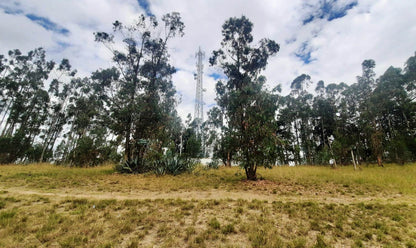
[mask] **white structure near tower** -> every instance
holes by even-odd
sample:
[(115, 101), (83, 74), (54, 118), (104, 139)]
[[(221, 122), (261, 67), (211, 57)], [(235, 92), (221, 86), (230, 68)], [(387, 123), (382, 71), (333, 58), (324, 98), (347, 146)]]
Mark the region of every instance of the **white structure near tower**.
[(194, 119), (199, 119), (199, 122), (201, 125), (204, 120), (204, 116), (203, 107), (204, 104), (203, 99), (203, 64), (202, 62), (205, 56), (205, 53), (201, 51), (201, 50), (200, 46), (198, 51), (195, 56), (197, 59), (197, 65), (196, 63), (197, 69), (197, 73), (195, 74), (196, 86), (195, 108)]

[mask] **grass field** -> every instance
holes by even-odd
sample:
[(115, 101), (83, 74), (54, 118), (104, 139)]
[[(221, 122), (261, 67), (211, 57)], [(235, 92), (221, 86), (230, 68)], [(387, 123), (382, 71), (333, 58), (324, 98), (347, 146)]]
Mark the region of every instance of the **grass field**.
[(68, 168), (45, 164), (25, 165), (27, 166), (5, 165), (0, 166), (0, 247), (416, 247), (416, 164), (402, 166), (388, 165), (384, 168), (369, 166), (355, 172), (351, 167), (332, 169), (325, 167), (276, 167), (272, 169), (259, 169), (258, 174), (263, 180), (251, 182), (245, 180), (244, 171), (238, 168), (223, 168), (216, 170), (206, 170), (200, 167), (192, 173), (175, 176), (135, 175), (115, 174), (111, 165), (92, 168)]

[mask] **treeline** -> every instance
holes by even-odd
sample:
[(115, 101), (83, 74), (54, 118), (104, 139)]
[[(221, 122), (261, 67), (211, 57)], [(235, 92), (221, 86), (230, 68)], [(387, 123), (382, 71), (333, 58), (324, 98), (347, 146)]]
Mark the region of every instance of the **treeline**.
[(260, 74), (265, 69), (269, 57), (277, 54), (280, 48), (276, 42), (268, 39), (263, 39), (253, 47), (252, 24), (245, 16), (238, 18), (231, 18), (223, 24), (221, 49), (214, 51), (209, 64), (221, 67), (227, 79), (218, 81), (216, 85), (217, 106), (209, 110), (209, 118), (204, 127), (207, 143), (213, 146), (214, 156), (221, 159), (225, 164), (231, 165), (233, 161), (244, 168), (248, 179), (256, 179), (257, 166), (271, 166), (277, 164), (310, 164), (326, 165), (371, 163), (376, 162), (383, 167), (383, 161), (402, 163), (416, 160), (416, 101), (416, 54), (406, 61), (404, 69), (391, 67), (377, 79), (374, 70), (376, 64), (374, 60), (365, 60), (362, 64), (362, 75), (356, 77), (358, 82), (325, 84), (322, 80), (314, 84), (310, 76), (303, 74), (295, 78), (290, 85), (291, 91), (287, 96), (281, 96), (281, 86), (277, 85), (274, 89), (268, 90), (265, 86), (266, 78)]
[(170, 40), (184, 35), (184, 25), (178, 13), (169, 13), (158, 20), (154, 17), (141, 16), (132, 26), (114, 22), (112, 32), (95, 32), (95, 40), (112, 52), (114, 67), (97, 70), (87, 77), (79, 77), (66, 58), (59, 63), (46, 60), (45, 51), (41, 48), (23, 54), (17, 49), (0, 56), (0, 163), (23, 163), (45, 161), (74, 165), (96, 165), (105, 161), (122, 162), (118, 167), (119, 171), (134, 172), (156, 171), (160, 173), (175, 173), (188, 170), (191, 165), (190, 158), (205, 156), (212, 147), (214, 157), (229, 165), (233, 161), (242, 165), (247, 173), (255, 175), (257, 166), (294, 163), (299, 164), (327, 164), (331, 161), (340, 164), (381, 162), (385, 161), (402, 163), (416, 160), (416, 103), (416, 55), (409, 58), (403, 69), (391, 67), (381, 76), (377, 78), (374, 72), (375, 64), (374, 60), (365, 60), (362, 64), (363, 71), (355, 83), (325, 84), (322, 80), (314, 84), (309, 75), (301, 75), (292, 81), (290, 94), (284, 97), (280, 93), (280, 85), (272, 90), (265, 89), (266, 78), (260, 75), (267, 65), (268, 58), (278, 53), (280, 47), (276, 42), (263, 38), (257, 46), (252, 46), (252, 23), (245, 17), (228, 19), (223, 26), (221, 48), (213, 53), (209, 63), (223, 70), (227, 78), (216, 83), (217, 106), (210, 110), (208, 120), (202, 124), (188, 116), (185, 127), (176, 111), (178, 100), (171, 78), (176, 70), (169, 62), (168, 44)]
[[(289, 95), (285, 96), (279, 95), (281, 85), (276, 86), (274, 98), (277, 105), (263, 106), (270, 109), (275, 115), (272, 135), (278, 136), (278, 141), (268, 148), (263, 148), (262, 152), (274, 150), (273, 159), (278, 164), (290, 164), (329, 165), (346, 164), (377, 163), (382, 166), (383, 161), (401, 163), (416, 161), (416, 54), (406, 61), (404, 69), (391, 66), (377, 79), (374, 70), (376, 64), (374, 60), (365, 60), (362, 64), (362, 73), (354, 84), (338, 83), (325, 84), (322, 80), (314, 83), (309, 75), (302, 74), (294, 79), (290, 86), (291, 90)], [(236, 132), (230, 129), (224, 116), (227, 106), (221, 106), (212, 108), (209, 113), (210, 119), (206, 124), (207, 138), (214, 147), (214, 155), (226, 164), (231, 164), (234, 158), (241, 159), (235, 144)], [(217, 85), (217, 100), (221, 99), (224, 89), (221, 81)], [(227, 111), (239, 111), (237, 107), (233, 107)], [(260, 129), (265, 128), (264, 124), (260, 124)], [(238, 106), (239, 99), (233, 106)]]
[(18, 50), (9, 51), (8, 56), (0, 55), (0, 85), (1, 91), (0, 100), (1, 121), (0, 146), (0, 163), (21, 163), (50, 161), (79, 166), (94, 165), (107, 161), (119, 162), (124, 160), (130, 169), (137, 172), (143, 171), (145, 161), (157, 161), (166, 153), (161, 150), (166, 147), (176, 154), (184, 127), (175, 109), (178, 101), (170, 76), (175, 72), (175, 68), (169, 64), (167, 44), (172, 38), (183, 35), (184, 26), (178, 13), (166, 14), (160, 22), (153, 17), (140, 16), (136, 23), (127, 26), (117, 21), (113, 24), (112, 33), (99, 32), (95, 33), (95, 40), (105, 46), (113, 55), (114, 67), (95, 71), (88, 77), (78, 77), (66, 58), (59, 64), (46, 60), (45, 51), (41, 48), (23, 54)]

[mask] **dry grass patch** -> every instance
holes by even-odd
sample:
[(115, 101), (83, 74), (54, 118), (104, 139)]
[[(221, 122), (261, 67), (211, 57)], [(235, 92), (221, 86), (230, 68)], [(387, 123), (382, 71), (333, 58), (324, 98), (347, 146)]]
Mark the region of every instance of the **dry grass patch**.
[(68, 168), (45, 164), (35, 164), (26, 166), (6, 165), (0, 166), (0, 186), (6, 187), (17, 187), (40, 190), (50, 192), (95, 192), (99, 193), (108, 192), (120, 194), (128, 194), (140, 192), (145, 192), (163, 194), (172, 194), (176, 192), (211, 191), (219, 190), (230, 192), (239, 192), (244, 191), (264, 195), (272, 195), (295, 196), (299, 195), (310, 196), (316, 195), (333, 197), (346, 196), (358, 197), (362, 196), (391, 197), (396, 195), (405, 196), (416, 196), (416, 190), (414, 178), (416, 178), (416, 168), (414, 164), (405, 166), (389, 165), (385, 168), (380, 168), (372, 166), (366, 167), (359, 171), (355, 171), (350, 167), (341, 167), (335, 170), (325, 167), (302, 166), (298, 167), (275, 167), (271, 169), (258, 169), (259, 177), (266, 179), (255, 182), (246, 182), (243, 170), (237, 167), (229, 168), (221, 168), (217, 170), (206, 170), (200, 167), (193, 172), (175, 176), (168, 175), (159, 177), (151, 174), (139, 175), (122, 175), (113, 172), (112, 165), (90, 168)]
[(17, 243), (29, 248), (30, 245), (47, 247), (57, 245), (64, 247), (143, 247), (151, 246), (162, 247), (324, 247), (361, 246), (365, 247), (384, 246), (396, 247), (406, 243), (411, 246), (416, 237), (416, 206), (404, 204), (359, 203), (355, 204), (330, 204), (313, 201), (285, 202), (277, 201), (269, 202), (257, 200), (252, 201), (227, 199), (219, 200), (184, 200), (180, 199), (150, 200), (94, 200), (71, 198), (54, 199), (36, 196), (23, 196), (11, 197), (8, 192), (1, 195), (3, 207), (0, 211), (0, 247), (15, 247)]
[(0, 166), (0, 247), (32, 247), (227, 247), (397, 247), (401, 246), (415, 247), (416, 233), (416, 165), (401, 166), (389, 165), (385, 168), (365, 167), (358, 172), (349, 167), (334, 169), (322, 167), (276, 167), (272, 169), (260, 169), (259, 174), (264, 180), (254, 182), (246, 181), (242, 170), (238, 168), (222, 168), (218, 170), (207, 170), (200, 168), (193, 172), (177, 176), (133, 175), (115, 174), (111, 165), (92, 168), (67, 168), (44, 164), (23, 166)]

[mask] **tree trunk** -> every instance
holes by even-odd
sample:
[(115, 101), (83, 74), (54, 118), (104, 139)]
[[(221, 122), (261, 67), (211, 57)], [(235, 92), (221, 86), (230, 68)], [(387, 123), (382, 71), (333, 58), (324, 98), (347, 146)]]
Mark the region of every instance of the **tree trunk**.
[(9, 111), (12, 101), (12, 99), (8, 104), (4, 111), (5, 112), (1, 112), (4, 113), (2, 119), (0, 123), (0, 125), (2, 125), (4, 121), (6, 116), (7, 116), (7, 114)]
[(46, 151), (48, 148), (53, 137), (53, 133), (55, 129), (55, 127), (50, 127), (49, 131), (48, 131), (43, 144), (42, 151), (39, 161), (41, 163), (43, 162)]
[(256, 167), (254, 166), (250, 166), (247, 168), (245, 168), (246, 176), (248, 181), (249, 180), (255, 181), (257, 180), (256, 171)]
[(301, 163), (300, 152), (300, 147), (299, 136), (298, 132), (297, 119), (295, 119), (295, 130), (296, 138), (296, 142), (298, 149), (299, 150), (295, 150), (296, 156), (295, 160), (296, 159), (297, 160), (296, 163), (298, 165), (302, 164)]
[(129, 127), (126, 133), (125, 140), (125, 159), (126, 161), (130, 161), (131, 159), (131, 154), (130, 137), (130, 129)]
[(357, 165), (355, 160), (353, 151), (351, 148), (351, 153), (352, 161), (354, 166), (354, 170), (358, 169), (357, 168)]

